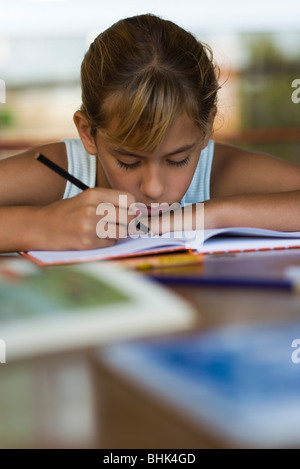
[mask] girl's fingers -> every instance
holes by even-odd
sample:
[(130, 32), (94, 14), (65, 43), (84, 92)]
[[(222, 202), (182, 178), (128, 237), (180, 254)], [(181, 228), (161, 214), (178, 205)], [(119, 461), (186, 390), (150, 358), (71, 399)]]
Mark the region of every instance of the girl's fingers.
[(112, 238), (123, 238), (127, 237), (128, 233), (128, 227), (136, 217), (128, 214), (128, 209), (126, 208), (105, 207), (103, 206), (101, 210), (97, 210), (97, 216), (102, 215), (98, 220), (96, 225), (97, 229), (97, 236), (103, 238), (107, 237)]
[[(84, 210), (84, 221), (87, 226), (92, 227), (84, 238), (89, 242), (94, 242), (99, 238), (103, 246), (103, 240), (114, 240), (126, 238), (128, 235), (128, 227), (137, 217), (137, 210), (130, 210), (135, 201), (135, 197), (128, 193), (121, 194), (117, 191), (109, 189), (94, 188), (85, 191), (77, 196), (77, 203), (79, 210)], [(99, 203), (99, 200), (106, 200)], [(135, 225), (139, 222), (137, 221)]]

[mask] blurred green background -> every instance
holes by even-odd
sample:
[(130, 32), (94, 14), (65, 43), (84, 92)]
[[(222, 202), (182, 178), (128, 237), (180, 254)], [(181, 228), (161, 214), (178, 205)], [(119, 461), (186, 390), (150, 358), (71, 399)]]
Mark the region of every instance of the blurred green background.
[(72, 119), (73, 114), (80, 106), (81, 101), (79, 80), (80, 64), (89, 45), (95, 36), (120, 18), (150, 12), (171, 20), (195, 34), (198, 39), (209, 44), (221, 69), (219, 103), (219, 113), (215, 127), (215, 139), (270, 153), (300, 164), (300, 105), (292, 102), (292, 82), (300, 77), (300, 4), (292, 0), (287, 0), (283, 3), (269, 0), (247, 0), (241, 3), (236, 0), (213, 0), (208, 4), (203, 0), (187, 0), (183, 5), (167, 0), (163, 1), (153, 0), (150, 5), (146, 0), (126, 2), (114, 0), (108, 4), (101, 0), (39, 0), (0, 0), (0, 78), (5, 80), (7, 91), (6, 103), (0, 103), (0, 156), (7, 156), (39, 143), (50, 142), (77, 135)]

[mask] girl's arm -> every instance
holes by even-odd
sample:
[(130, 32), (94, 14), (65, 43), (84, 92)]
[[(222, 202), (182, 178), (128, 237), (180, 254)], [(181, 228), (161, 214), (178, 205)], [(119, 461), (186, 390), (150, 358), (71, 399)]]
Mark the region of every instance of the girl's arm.
[[(215, 143), (215, 152), (211, 176), (211, 199), (204, 203), (204, 229), (240, 226), (255, 227), (285, 231), (300, 231), (300, 166), (292, 164), (266, 154), (247, 151), (232, 146)], [(186, 229), (196, 229), (196, 204), (194, 204), (192, 212), (186, 225)], [(159, 224), (161, 233), (178, 229), (172, 213), (171, 215), (171, 225)]]
[(39, 210), (39, 206), (49, 204), (57, 200), (62, 197), (64, 192), (65, 182), (50, 172), (47, 173), (40, 163), (38, 165), (34, 157), (36, 153), (41, 152), (45, 154), (66, 169), (67, 160), (63, 143), (51, 144), (27, 151), (17, 155), (0, 160), (0, 252), (15, 251), (37, 248), (40, 243), (39, 235), (36, 224)]
[[(70, 199), (61, 200), (65, 189), (66, 181), (34, 158), (39, 151), (62, 167), (67, 170), (67, 160), (64, 143), (57, 143), (44, 146), (0, 161), (0, 252), (33, 250), (31, 249), (48, 250), (85, 249), (109, 246), (116, 242), (117, 237), (122, 236), (127, 227), (119, 225), (115, 238), (107, 238), (104, 233), (103, 240), (97, 236), (96, 228), (99, 217), (96, 213), (97, 206), (103, 202), (114, 204), (117, 208), (117, 219), (120, 212), (128, 209), (118, 206), (118, 192), (110, 189), (95, 188), (89, 189)], [(127, 194), (128, 206), (135, 201), (131, 194)], [(117, 224), (116, 220), (112, 220), (112, 224)]]
[(243, 150), (229, 145), (216, 144), (216, 148), (211, 177), (211, 200), (205, 202), (205, 228), (212, 228), (238, 226), (256, 227), (286, 231), (300, 231), (300, 167), (277, 158), (266, 154)]
[(37, 153), (42, 153), (67, 170), (67, 157), (64, 143), (54, 143), (35, 148), (17, 155), (0, 160), (0, 206), (7, 205), (35, 205), (46, 204), (62, 198), (65, 188), (66, 182), (61, 178), (38, 162), (34, 158)]
[(255, 227), (283, 231), (300, 231), (300, 190), (277, 193), (272, 193), (250, 194), (229, 196), (222, 198), (212, 199), (204, 203), (204, 224), (206, 229), (211, 228), (234, 227), (234, 226)]

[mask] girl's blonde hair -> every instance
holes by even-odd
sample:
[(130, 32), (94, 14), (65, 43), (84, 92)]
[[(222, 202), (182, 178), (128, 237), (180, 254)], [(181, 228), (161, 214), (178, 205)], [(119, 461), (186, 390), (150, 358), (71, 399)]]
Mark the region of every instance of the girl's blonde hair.
[[(210, 48), (200, 42), (190, 33), (170, 21), (164, 20), (152, 14), (146, 14), (120, 20), (98, 36), (90, 46), (84, 58), (81, 68), (82, 102), (81, 110), (88, 120), (94, 138), (97, 131), (112, 143), (130, 151), (154, 152), (162, 141), (168, 130), (177, 118), (184, 112), (207, 134), (210, 113), (216, 105), (218, 86), (218, 79)], [(113, 120), (118, 123), (111, 129)]]

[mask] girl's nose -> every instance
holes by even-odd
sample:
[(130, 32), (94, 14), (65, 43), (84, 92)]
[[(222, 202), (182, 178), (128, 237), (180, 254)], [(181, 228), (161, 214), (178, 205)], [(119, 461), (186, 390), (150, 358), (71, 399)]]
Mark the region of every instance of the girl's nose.
[(165, 192), (165, 185), (162, 172), (160, 168), (150, 168), (152, 169), (147, 168), (144, 172), (140, 188), (141, 191), (146, 198), (155, 201), (159, 201), (162, 197)]

